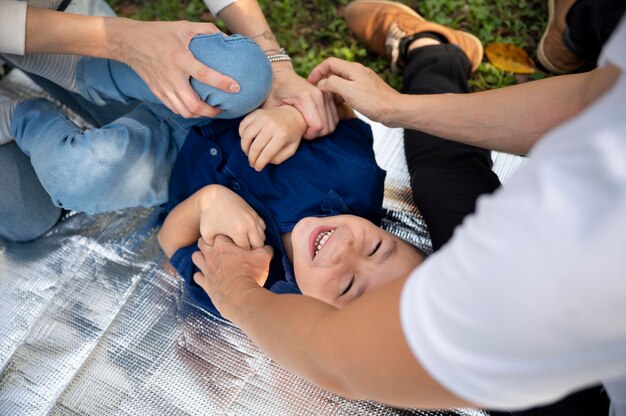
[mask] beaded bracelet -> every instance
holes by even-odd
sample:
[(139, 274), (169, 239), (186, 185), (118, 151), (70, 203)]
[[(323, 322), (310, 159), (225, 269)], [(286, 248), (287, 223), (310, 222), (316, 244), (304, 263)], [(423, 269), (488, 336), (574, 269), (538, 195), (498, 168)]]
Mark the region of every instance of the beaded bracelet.
[[(282, 61), (291, 61), (291, 59), (284, 48), (280, 48), (277, 52), (277, 53), (268, 54), (266, 55), (270, 63)], [(273, 51), (275, 50), (271, 50), (269, 51)]]

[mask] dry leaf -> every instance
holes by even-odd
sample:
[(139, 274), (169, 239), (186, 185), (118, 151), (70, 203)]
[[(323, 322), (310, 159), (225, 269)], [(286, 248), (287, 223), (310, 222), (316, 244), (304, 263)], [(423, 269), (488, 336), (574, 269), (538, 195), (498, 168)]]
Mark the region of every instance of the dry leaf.
[(526, 51), (512, 44), (496, 43), (491, 43), (485, 49), (485, 53), (492, 64), (496, 67), (505, 71), (521, 74), (533, 74), (535, 71), (535, 65), (526, 52)]

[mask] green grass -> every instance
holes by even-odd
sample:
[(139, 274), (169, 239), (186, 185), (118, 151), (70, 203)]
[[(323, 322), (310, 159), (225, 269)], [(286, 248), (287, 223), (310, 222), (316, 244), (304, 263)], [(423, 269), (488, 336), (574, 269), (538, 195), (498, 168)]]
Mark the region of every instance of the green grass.
[[(350, 33), (341, 15), (342, 9), (350, 1), (346, 0), (258, 0), (268, 21), (280, 43), (292, 56), (294, 67), (299, 74), (305, 76), (319, 63), (327, 57), (335, 56), (344, 59), (363, 63), (379, 74), (391, 85), (398, 89), (402, 78), (391, 73), (388, 61), (375, 55)], [(478, 36), (485, 45), (494, 42), (512, 43), (523, 48), (535, 59), (535, 50), (544, 28), (547, 15), (547, 6), (545, 0), (431, 0), (415, 1), (403, 0), (402, 2), (417, 10), (427, 19), (458, 29), (468, 31)], [(214, 21), (201, 0), (157, 0), (153, 1), (137, 0), (108, 0), (118, 14), (144, 20), (170, 20), (185, 19), (195, 21)], [(473, 90), (485, 90), (514, 84), (526, 79), (497, 69), (485, 60), (471, 80)], [(539, 72), (530, 79), (542, 78), (546, 74)], [(225, 31), (225, 26), (220, 22), (215, 22)]]

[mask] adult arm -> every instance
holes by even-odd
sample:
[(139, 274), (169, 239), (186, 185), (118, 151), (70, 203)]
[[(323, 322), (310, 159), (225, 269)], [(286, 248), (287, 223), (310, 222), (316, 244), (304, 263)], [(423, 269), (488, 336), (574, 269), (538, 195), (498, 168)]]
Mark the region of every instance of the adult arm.
[(399, 315), (399, 298), (405, 278), (398, 280), (380, 289), (366, 294), (340, 310), (313, 298), (297, 295), (276, 295), (262, 288), (271, 256), (271, 250), (267, 247), (251, 251), (241, 250), (225, 238), (218, 237), (213, 248), (200, 242), (202, 253), (196, 252), (193, 258), (204, 274), (195, 274), (196, 282), (205, 289), (222, 314), (245, 332), (261, 349), (287, 369), (326, 389), (350, 398), (375, 400), (396, 406), (432, 408), (467, 406), (467, 403), (450, 393), (429, 376), (414, 358), (403, 336)]
[(494, 196), (480, 199), (476, 215), (469, 217), (447, 245), (424, 262), (408, 279), (400, 279), (368, 293), (339, 311), (311, 298), (272, 294), (259, 287), (266, 277), (271, 252), (265, 248), (244, 253), (226, 241), (218, 241), (212, 249), (200, 243), (201, 252), (192, 257), (203, 273), (194, 278), (207, 291), (222, 314), (244, 330), (268, 354), (290, 370), (327, 389), (350, 397), (371, 399), (398, 406), (425, 407), (464, 406), (463, 399), (491, 408), (511, 409), (551, 402), (569, 393), (602, 380), (623, 380), (626, 373), (626, 324), (623, 319), (626, 288), (623, 277), (626, 237), (621, 226), (626, 220), (626, 190), (621, 162), (626, 154), (622, 106), (626, 80), (619, 81), (616, 87), (580, 116), (551, 133), (533, 155), (532, 164)]
[(356, 109), (371, 118), (390, 126), (408, 128), (423, 131), (444, 138), (485, 148), (519, 154), (526, 154), (544, 134), (577, 114), (610, 88), (619, 75), (619, 70), (613, 66), (602, 67), (586, 73), (554, 77), (499, 89), (469, 94), (403, 95), (389, 87), (370, 69), (356, 63), (351, 63), (331, 57), (314, 69), (309, 77), (310, 81), (316, 83), (324, 91), (331, 92), (340, 96)]
[[(10, 35), (11, 42), (3, 43), (0, 52), (13, 53), (54, 53), (90, 56), (118, 60), (131, 66), (142, 78), (161, 101), (171, 110), (186, 117), (203, 116), (215, 116), (219, 111), (200, 100), (189, 84), (189, 76), (228, 92), (239, 91), (237, 82), (198, 62), (188, 49), (191, 38), (198, 34), (214, 33), (220, 31), (211, 23), (173, 22), (142, 22), (124, 18), (112, 17), (85, 16), (26, 6), (25, 2), (1, 1), (0, 26), (17, 28), (18, 32)], [(7, 25), (5, 19), (26, 19)]]
[[(335, 129), (337, 122), (332, 115), (334, 104), (329, 96), (325, 96), (319, 89), (296, 74), (291, 63), (287, 61), (272, 62), (274, 77), (272, 90), (263, 108), (274, 107), (283, 104), (289, 104), (295, 106), (302, 114), (308, 127), (304, 137), (310, 139), (328, 134)], [(219, 12), (219, 17), (223, 19), (231, 31), (250, 37), (268, 54), (277, 53), (280, 47), (269, 26), (256, 0), (239, 0), (229, 5)]]

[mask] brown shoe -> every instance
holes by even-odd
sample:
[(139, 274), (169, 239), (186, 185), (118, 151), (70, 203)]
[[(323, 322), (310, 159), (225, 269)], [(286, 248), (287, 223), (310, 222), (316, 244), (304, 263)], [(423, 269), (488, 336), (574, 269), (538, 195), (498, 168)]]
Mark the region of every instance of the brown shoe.
[(548, 0), (549, 12), (549, 19), (546, 29), (541, 38), (537, 51), (537, 57), (541, 64), (549, 71), (556, 74), (562, 74), (572, 72), (584, 65), (586, 61), (582, 58), (576, 55), (567, 48), (563, 40), (563, 34), (567, 25), (566, 22), (566, 15), (576, 0)]
[(400, 41), (405, 37), (424, 32), (432, 32), (442, 36), (450, 43), (459, 46), (469, 59), (472, 65), (472, 72), (477, 69), (483, 57), (483, 47), (479, 39), (473, 35), (462, 31), (454, 30), (432, 22), (427, 21), (415, 11), (403, 4), (384, 0), (356, 0), (347, 5), (344, 10), (344, 16), (350, 29), (373, 50), (380, 55), (391, 59), (392, 71), (396, 69), (398, 63), (402, 63), (400, 58)]

